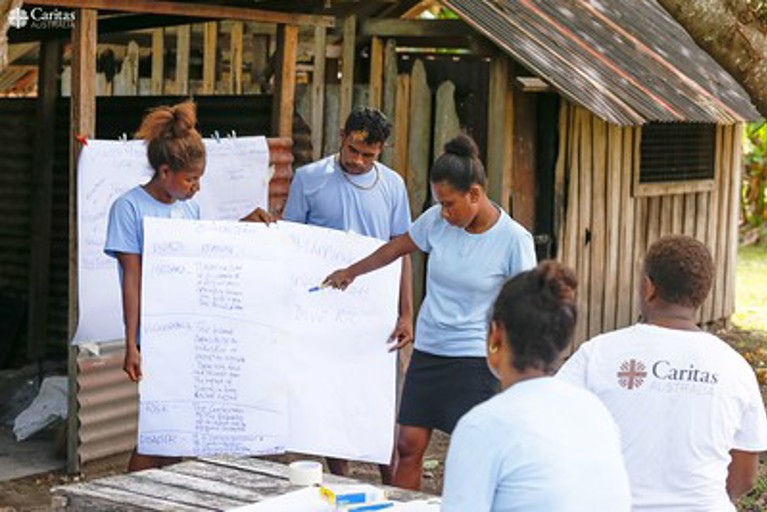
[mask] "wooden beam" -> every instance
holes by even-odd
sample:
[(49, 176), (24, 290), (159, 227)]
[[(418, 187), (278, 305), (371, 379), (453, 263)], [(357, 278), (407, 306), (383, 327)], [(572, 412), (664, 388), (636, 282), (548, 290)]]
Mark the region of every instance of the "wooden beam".
[(12, 44), (8, 46), (8, 51), (6, 65), (10, 65), (22, 57), (33, 51), (37, 47), (37, 43), (21, 43), (17, 44)]
[(382, 105), (382, 92), (383, 70), (383, 44), (381, 38), (374, 36), (371, 41), (370, 58), (369, 98), (369, 106), (373, 108), (380, 109)]
[(42, 359), (45, 355), (49, 317), (48, 312), (50, 292), (50, 260), (53, 192), (54, 156), (53, 147), (57, 90), (57, 77), (61, 62), (61, 45), (59, 41), (47, 41), (41, 44), (40, 50), (36, 115), (35, 147), (31, 180), (33, 200), (30, 236), (31, 244), (29, 267), (30, 282), (28, 314), (28, 332), (27, 358), (33, 361)]
[(516, 76), (513, 84), (524, 92), (536, 93), (539, 92), (549, 92), (553, 90), (550, 85), (543, 80), (537, 77), (521, 76)]
[(164, 28), (157, 28), (152, 31), (152, 52), (151, 91), (152, 95), (162, 95), (164, 90)]
[[(514, 110), (512, 159), (513, 159), (510, 181), (501, 184), (501, 193), (509, 187), (511, 198), (510, 210), (513, 210), (513, 217), (529, 230), (533, 232), (535, 228), (535, 196), (537, 163), (536, 158), (537, 136), (537, 100), (535, 96), (512, 89)], [(581, 170), (588, 168), (586, 164), (581, 163)]]
[(230, 33), (230, 82), (229, 93), (238, 95), (242, 94), (242, 77), (243, 55), (243, 35), (244, 27), (243, 22), (236, 21), (232, 23)]
[(395, 102), (395, 113), (394, 117), (395, 121), (393, 129), (394, 135), (394, 146), (392, 166), (407, 182), (408, 178), (409, 119), (410, 101), (410, 75), (403, 74), (397, 77), (397, 88)]
[(202, 94), (214, 94), (216, 87), (216, 70), (217, 50), (218, 22), (210, 22), (204, 24), (203, 53), (203, 75)]
[(320, 25), (328, 27), (335, 27), (335, 18), (330, 16), (289, 13), (226, 6), (193, 4), (182, 2), (156, 1), (150, 0), (34, 0), (35, 5), (65, 8), (100, 9), (111, 11), (183, 16), (221, 20), (226, 19), (300, 25)]
[(381, 18), (369, 18), (360, 22), (359, 31), (359, 36), (366, 38), (375, 36), (383, 38), (400, 37), (458, 37), (475, 36), (476, 32), (461, 20), (428, 20)]
[(355, 58), (356, 16), (350, 15), (344, 19), (343, 30), (342, 61), (342, 74), (340, 95), (341, 99), (340, 106), (339, 120), (342, 126), (352, 109), (353, 99)]
[[(396, 42), (392, 38), (386, 41), (384, 50), (383, 75), (383, 89), (382, 110), (395, 127), (397, 123), (397, 90), (398, 74), (396, 48)], [(394, 159), (394, 153), (397, 142), (396, 137), (397, 132), (394, 128), (389, 144), (385, 145), (381, 157), (381, 161), (387, 165), (392, 166)]]
[(276, 137), (292, 137), (292, 125), (294, 109), (295, 82), (296, 60), (298, 41), (298, 25), (279, 25), (277, 33), (276, 66), (273, 101), (272, 132)]
[(185, 25), (177, 27), (176, 62), (176, 68), (175, 93), (184, 96), (188, 95), (189, 89), (189, 62), (191, 43), (191, 25)]
[(312, 80), (312, 110), (311, 127), (312, 155), (314, 160), (318, 160), (322, 156), (323, 142), (323, 133), (325, 94), (325, 79), (326, 57), (327, 29), (322, 26), (315, 27), (314, 44), (314, 58)]
[[(68, 298), (68, 339), (72, 338), (76, 330), (78, 315), (78, 250), (77, 171), (76, 167), (81, 147), (75, 136), (82, 135), (92, 139), (95, 135), (96, 118), (96, 76), (97, 36), (97, 11), (90, 9), (81, 9), (76, 14), (76, 19), (72, 33), (71, 69), (70, 131), (68, 139), (70, 145), (68, 202), (69, 206), (69, 271)], [(79, 470), (78, 446), (78, 418), (76, 374), (76, 348), (70, 347), (69, 372), (68, 469), (71, 474)]]
[[(509, 211), (509, 197), (511, 177), (506, 171), (507, 152), (511, 149), (507, 146), (510, 134), (506, 131), (512, 129), (512, 125), (506, 123), (506, 112), (507, 92), (509, 80), (509, 60), (504, 54), (497, 54), (490, 64), (490, 82), (488, 94), (488, 127), (487, 168), (489, 196), (505, 210), (516, 215), (518, 213)], [(531, 226), (526, 226), (529, 230)]]

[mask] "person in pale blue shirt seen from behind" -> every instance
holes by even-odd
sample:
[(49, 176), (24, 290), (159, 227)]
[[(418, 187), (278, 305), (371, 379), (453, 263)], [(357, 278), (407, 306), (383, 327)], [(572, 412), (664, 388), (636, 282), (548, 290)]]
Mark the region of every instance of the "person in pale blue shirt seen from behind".
[(533, 270), (519, 274), (504, 285), (493, 307), (490, 330), (486, 345), (488, 366), (500, 380), (502, 392), (474, 408), (461, 418), (452, 436), (447, 457), (441, 511), (446, 512), (515, 512), (519, 511), (572, 512), (627, 512), (631, 509), (628, 478), (622, 458), (618, 428), (607, 409), (597, 397), (582, 389), (551, 376), (552, 367), (572, 339), (577, 313), (575, 299), (576, 278), (573, 272), (553, 261), (546, 261)]
[(437, 203), (415, 221), (407, 234), (391, 241), (366, 258), (327, 277), (325, 283), (344, 290), (358, 276), (382, 267), (402, 256), (420, 250), (429, 254), (426, 281), (426, 294), (416, 322), (415, 347), (405, 378), (398, 420), (397, 463), (394, 474), (394, 486), (418, 490), (421, 484), (423, 456), (434, 428), (450, 433), (460, 417), (472, 407), (494, 395), (499, 384), (487, 368), (484, 347), (487, 329), (487, 315), (499, 290), (507, 278), (536, 265), (532, 235), (489, 199), (486, 192), (486, 177), (475, 143), (467, 135), (460, 135), (445, 145), (445, 153), (436, 160), (430, 172), (431, 191)]

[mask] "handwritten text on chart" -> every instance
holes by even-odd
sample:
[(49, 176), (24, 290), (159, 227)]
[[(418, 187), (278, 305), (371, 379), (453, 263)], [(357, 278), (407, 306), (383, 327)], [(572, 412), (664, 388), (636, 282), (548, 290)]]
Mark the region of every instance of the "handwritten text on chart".
[[(400, 262), (358, 279), (347, 293), (327, 288), (320, 293), (307, 292), (331, 271), (373, 251), (382, 242), (336, 231), (282, 222), (269, 226), (229, 222), (198, 222), (148, 218), (145, 227), (146, 252), (143, 260), (142, 359), (145, 367), (140, 396), (139, 452), (160, 455), (259, 454), (289, 450), (375, 462), (388, 462), (392, 448), (396, 357), (388, 352), (385, 343), (396, 321)], [(327, 407), (328, 397), (332, 397), (334, 407)]]

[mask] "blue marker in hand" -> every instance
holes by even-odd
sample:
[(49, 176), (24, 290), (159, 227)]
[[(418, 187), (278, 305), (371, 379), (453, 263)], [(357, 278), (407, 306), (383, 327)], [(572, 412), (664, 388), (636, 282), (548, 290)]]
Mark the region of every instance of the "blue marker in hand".
[(321, 285), (312, 287), (307, 291), (312, 292), (316, 292), (321, 290), (330, 286), (330, 284), (328, 283), (322, 283)]

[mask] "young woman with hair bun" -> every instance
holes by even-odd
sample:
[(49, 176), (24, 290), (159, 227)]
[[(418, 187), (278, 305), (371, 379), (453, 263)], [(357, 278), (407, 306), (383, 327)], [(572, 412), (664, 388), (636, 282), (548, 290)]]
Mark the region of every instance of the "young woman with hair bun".
[[(142, 266), (141, 256), (143, 245), (143, 218), (148, 217), (191, 219), (200, 219), (200, 208), (193, 198), (200, 189), (200, 181), (206, 165), (206, 151), (200, 134), (196, 129), (196, 108), (193, 102), (187, 101), (173, 106), (160, 106), (150, 111), (144, 118), (135, 136), (146, 141), (148, 159), (154, 171), (154, 176), (146, 184), (137, 186), (116, 199), (110, 208), (105, 253), (118, 261), (121, 279), (123, 316), (125, 329), (126, 350), (123, 370), (134, 383), (141, 379), (141, 361), (139, 349), (140, 290)], [(179, 458), (143, 455), (133, 451), (129, 463), (129, 471), (158, 467), (179, 461)]]
[(403, 488), (420, 489), (423, 457), (434, 428), (450, 433), (461, 416), (472, 407), (492, 396), (497, 391), (498, 383), (487, 368), (484, 347), (487, 330), (487, 314), (498, 291), (506, 279), (536, 265), (532, 235), (487, 197), (485, 172), (474, 143), (467, 135), (460, 135), (445, 144), (445, 151), (434, 163), (430, 175), (432, 194), (436, 203), (417, 219), (406, 234), (392, 240), (364, 259), (327, 277), (324, 283), (343, 290), (358, 276), (385, 266), (402, 256), (420, 250), (429, 254), (426, 281), (426, 294), (417, 317), (414, 352), (406, 373), (398, 420), (397, 456), (393, 484)]
[(474, 408), (460, 419), (451, 439), (447, 460), (442, 503), (442, 511), (521, 511), (538, 510), (550, 512), (578, 511), (601, 512), (630, 511), (630, 491), (621, 453), (618, 429), (606, 407), (591, 393), (551, 377), (552, 368), (571, 341), (577, 317), (575, 298), (576, 279), (572, 271), (550, 260), (532, 270), (519, 274), (504, 285), (493, 307), (487, 345), (487, 360), (490, 370), (500, 381), (502, 392)]

